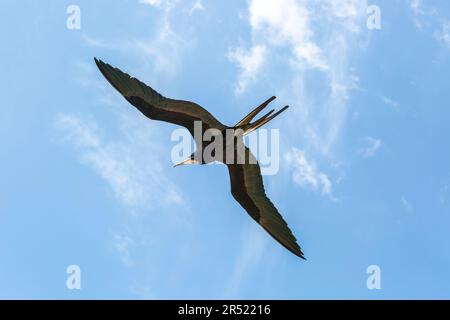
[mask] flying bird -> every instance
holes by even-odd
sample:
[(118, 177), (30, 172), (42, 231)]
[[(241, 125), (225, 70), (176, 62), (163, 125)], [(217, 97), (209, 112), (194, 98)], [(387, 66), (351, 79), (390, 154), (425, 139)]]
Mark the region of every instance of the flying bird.
[[(210, 112), (193, 102), (166, 98), (139, 80), (96, 58), (95, 62), (102, 74), (115, 89), (131, 104), (144, 114), (148, 118), (167, 122), (185, 127), (193, 135), (197, 145), (197, 151), (175, 166), (190, 164), (204, 164), (214, 161), (223, 162), (228, 168), (231, 185), (231, 193), (235, 199), (257, 223), (261, 225), (269, 234), (283, 246), (298, 257), (306, 260), (295, 237), (285, 221), (266, 194), (259, 165), (251, 151), (243, 143), (243, 136), (248, 134), (270, 121), (287, 109), (287, 105), (276, 113), (273, 109), (257, 120), (251, 121), (277, 97), (272, 97), (251, 112), (234, 126), (226, 126), (216, 119)], [(198, 151), (207, 147), (215, 140), (206, 141), (195, 136), (195, 123), (201, 123), (201, 130), (202, 136), (209, 129), (222, 134), (224, 150), (221, 157), (217, 151), (212, 159), (207, 159)], [(223, 154), (228, 152), (230, 144), (233, 152), (231, 161), (224, 161)], [(237, 133), (230, 136), (224, 133), (230, 129)]]

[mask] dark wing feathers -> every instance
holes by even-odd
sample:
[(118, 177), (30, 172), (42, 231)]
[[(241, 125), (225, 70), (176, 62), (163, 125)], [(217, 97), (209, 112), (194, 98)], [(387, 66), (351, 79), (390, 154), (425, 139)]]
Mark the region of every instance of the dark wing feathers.
[[(186, 127), (194, 136), (194, 121), (202, 121), (203, 131), (209, 128), (224, 130), (226, 127), (216, 119), (206, 110), (193, 102), (170, 99), (163, 96), (137, 79), (132, 77), (118, 69), (95, 58), (96, 64), (104, 76), (119, 93), (146, 116), (151, 119), (164, 121)], [(249, 149), (245, 147), (245, 164), (228, 165), (231, 183), (231, 191), (233, 196), (256, 222), (260, 224), (270, 235), (291, 252), (304, 259), (303, 254), (293, 234), (284, 220), (265, 193), (260, 168)], [(251, 157), (253, 161), (249, 162)]]
[(246, 154), (246, 159), (253, 158), (253, 161), (246, 161), (245, 164), (237, 164), (227, 165), (229, 170), (231, 185), (231, 192), (233, 196), (256, 222), (260, 224), (273, 238), (290, 251), (301, 258), (305, 259), (299, 245), (298, 245), (295, 237), (284, 220), (266, 194), (264, 189), (262, 177), (259, 166), (256, 162), (250, 150), (246, 146), (245, 150)]
[(192, 102), (167, 98), (163, 96), (139, 80), (100, 60), (95, 59), (95, 62), (103, 75), (116, 90), (124, 96), (124, 98), (137, 108), (146, 116), (154, 120), (159, 120), (183, 126), (187, 128), (194, 135), (194, 121), (202, 121), (202, 128), (204, 132), (206, 129), (213, 128), (222, 130), (226, 127), (221, 123), (205, 109), (198, 105)]

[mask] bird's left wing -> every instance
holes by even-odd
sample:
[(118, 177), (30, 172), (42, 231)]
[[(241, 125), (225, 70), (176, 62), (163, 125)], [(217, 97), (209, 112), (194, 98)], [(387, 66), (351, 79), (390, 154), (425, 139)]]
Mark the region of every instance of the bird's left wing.
[(212, 128), (222, 130), (226, 127), (206, 110), (200, 106), (192, 102), (167, 98), (163, 96), (142, 82), (117, 68), (115, 68), (108, 64), (100, 60), (95, 58), (95, 62), (102, 74), (116, 90), (123, 95), (125, 99), (142, 112), (146, 116), (151, 119), (163, 121), (183, 126), (189, 130), (192, 135), (194, 135), (194, 121), (202, 121), (202, 131)]
[(231, 192), (233, 196), (256, 222), (257, 222), (276, 240), (287, 249), (299, 257), (305, 259), (296, 239), (283, 218), (265, 193), (262, 177), (258, 163), (249, 149), (245, 146), (245, 164), (227, 164), (229, 172), (231, 184)]

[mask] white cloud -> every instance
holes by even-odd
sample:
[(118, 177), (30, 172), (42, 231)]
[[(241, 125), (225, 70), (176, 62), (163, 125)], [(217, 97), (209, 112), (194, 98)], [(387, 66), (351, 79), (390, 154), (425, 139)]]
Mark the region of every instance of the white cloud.
[(322, 3), (322, 8), (325, 10), (327, 19), (332, 20), (344, 26), (346, 30), (355, 33), (359, 33), (365, 28), (365, 24), (360, 24), (361, 20), (362, 12), (364, 12), (367, 7), (367, 2), (359, 0), (327, 0)]
[[(106, 127), (100, 127), (92, 117), (67, 114), (60, 114), (54, 123), (62, 140), (75, 150), (80, 162), (101, 178), (114, 196), (126, 209), (127, 214), (121, 223), (120, 230), (113, 232), (112, 246), (124, 264), (138, 268), (144, 267), (147, 273), (157, 272), (160, 268), (154, 265), (154, 260), (164, 259), (167, 252), (167, 247), (171, 247), (171, 259), (182, 261), (182, 248), (188, 246), (187, 242), (180, 245), (172, 235), (182, 231), (189, 235), (191, 225), (189, 204), (176, 184), (170, 177), (172, 165), (170, 161), (170, 146), (153, 137), (170, 136), (158, 122), (151, 121), (127, 107), (118, 112), (118, 125), (109, 128), (120, 127), (111, 135), (104, 131)], [(146, 1), (146, 5), (153, 5), (160, 14), (153, 24), (152, 33), (148, 37), (136, 38), (103, 39), (86, 35), (83, 37), (86, 45), (119, 52), (132, 57), (138, 68), (126, 70), (144, 79), (146, 74), (152, 75), (153, 84), (166, 78), (171, 79), (176, 75), (183, 60), (183, 55), (189, 48), (192, 38), (188, 38), (180, 26), (185, 22), (175, 24), (172, 11), (180, 1), (172, 0)], [(80, 75), (76, 79), (80, 85), (92, 87), (101, 103), (123, 107), (124, 101), (106, 82), (91, 80), (101, 76), (92, 61), (88, 63), (80, 63), (77, 70)], [(147, 295), (148, 282), (139, 282), (134, 291)], [(185, 5), (183, 13), (187, 21), (192, 3)], [(163, 211), (165, 215), (157, 215), (158, 211)], [(164, 239), (164, 246), (160, 244), (160, 239)]]
[[(188, 50), (192, 39), (187, 40), (178, 32), (174, 28), (172, 15), (179, 2), (176, 0), (140, 0), (141, 3), (157, 7), (161, 12), (158, 19), (153, 23), (153, 34), (147, 38), (133, 39), (120, 39), (108, 40), (95, 37), (85, 34), (82, 37), (87, 45), (104, 49), (116, 51), (120, 51), (129, 55), (133, 55), (138, 59), (141, 64), (145, 66), (149, 64), (153, 67), (152, 73), (158, 75), (159, 77), (172, 78), (176, 75), (182, 63), (183, 54)], [(197, 11), (200, 5), (197, 5)]]
[(352, 19), (358, 16), (358, 12), (361, 1), (357, 0), (334, 0), (332, 1), (325, 1), (324, 3), (324, 7), (330, 11), (335, 17), (338, 17), (344, 19)]
[(162, 0), (139, 0), (140, 3), (149, 5), (158, 7), (161, 6)]
[(394, 108), (398, 108), (400, 106), (399, 102), (395, 101), (394, 100), (390, 98), (385, 96), (381, 96), (381, 99), (385, 104), (390, 106)]
[(154, 36), (147, 39), (135, 39), (131, 40), (127, 39), (109, 41), (104, 39), (95, 38), (85, 34), (81, 37), (88, 46), (115, 51), (119, 51), (125, 54), (134, 56), (144, 66), (150, 64), (153, 68), (152, 73), (156, 74), (160, 77), (173, 78), (176, 74), (182, 62), (182, 54), (187, 48), (187, 44), (181, 36), (174, 32), (168, 19), (162, 19), (160, 26)]
[(373, 157), (378, 151), (382, 146), (383, 144), (382, 140), (373, 138), (371, 137), (366, 137), (366, 141), (367, 145), (365, 148), (360, 149), (358, 153), (363, 157), (368, 158)]
[(410, 6), (412, 10), (415, 14), (423, 14), (422, 1), (423, 0), (410, 0)]
[(418, 29), (424, 31), (431, 32), (435, 39), (450, 49), (450, 20), (444, 15), (442, 11), (431, 5), (428, 2), (426, 6), (422, 0), (410, 0), (410, 7), (414, 15), (413, 19)]
[(246, 274), (250, 273), (253, 269), (259, 265), (259, 262), (264, 252), (267, 236), (261, 228), (252, 221), (251, 221), (242, 229), (241, 236), (241, 245), (237, 259), (229, 280), (228, 281), (228, 286), (225, 291), (224, 299), (236, 299), (240, 293), (240, 289), (245, 282)]
[[(287, 120), (291, 122), (290, 144), (294, 146), (287, 156), (290, 161), (294, 182), (304, 187), (308, 187), (332, 198), (332, 184), (327, 175), (319, 171), (315, 163), (306, 159), (305, 152), (294, 147), (301, 142), (308, 153), (328, 158), (345, 125), (351, 91), (358, 88), (359, 80), (352, 65), (353, 58), (359, 50), (364, 50), (368, 33), (360, 31), (365, 28), (367, 1), (363, 0), (328, 1), (294, 0), (271, 1), (251, 0), (248, 9), (248, 16), (252, 38), (252, 46), (264, 46), (266, 53), (263, 57), (264, 61), (270, 56), (271, 66), (279, 62), (277, 70), (285, 70), (282, 81), (273, 81), (271, 89), (282, 99), (293, 105), (292, 116)], [(260, 60), (260, 73), (270, 64)], [(248, 86), (239, 86), (242, 77), (238, 77), (238, 86), (244, 91)], [(310, 81), (321, 78), (320, 82)]]
[(450, 20), (449, 20), (442, 22), (441, 28), (435, 32), (435, 38), (439, 41), (443, 43), (449, 50), (450, 48)]
[(188, 43), (176, 32), (174, 30), (171, 24), (168, 11), (166, 13), (163, 19), (156, 35), (150, 40), (139, 40), (134, 43), (134, 48), (139, 52), (141, 52), (144, 57), (151, 57), (154, 71), (160, 75), (165, 75), (171, 77), (175, 76), (182, 62), (182, 55), (188, 47)]
[(413, 204), (409, 201), (403, 196), (402, 195), (401, 202), (404, 208), (408, 213), (412, 213), (414, 210)]
[(298, 63), (307, 65), (313, 68), (326, 69), (327, 67), (322, 51), (313, 40), (314, 33), (311, 28), (310, 19), (310, 12), (306, 7), (301, 5), (296, 0), (282, 0), (274, 1), (252, 0), (249, 6), (250, 24), (254, 33), (258, 33), (265, 36), (266, 40), (273, 45), (290, 47)]
[[(191, 228), (189, 204), (185, 199), (177, 184), (169, 177), (172, 166), (170, 159), (170, 146), (161, 141), (160, 137), (169, 136), (158, 122), (149, 120), (125, 105), (125, 101), (106, 82), (102, 85), (91, 79), (101, 76), (92, 64), (77, 64), (81, 77), (75, 78), (81, 86), (89, 86), (96, 92), (100, 103), (104, 104), (107, 96), (108, 104), (125, 108), (116, 110), (118, 125), (112, 125), (114, 133), (105, 132), (105, 127), (100, 127), (92, 117), (67, 114), (61, 114), (55, 118), (55, 126), (58, 131), (58, 139), (74, 150), (80, 162), (102, 179), (110, 192), (124, 207), (127, 214), (121, 220), (119, 230), (113, 232), (111, 246), (125, 266), (144, 269), (150, 273), (158, 269), (152, 262), (161, 258), (161, 252), (167, 252), (167, 246), (172, 247), (175, 259), (181, 259), (180, 247), (172, 242), (173, 234), (181, 231), (189, 233)], [(133, 289), (134, 294), (143, 293), (148, 285), (145, 280)], [(164, 246), (157, 245), (164, 238)], [(164, 211), (164, 215), (156, 214)]]
[(196, 11), (201, 11), (205, 10), (205, 9), (201, 0), (196, 0), (196, 1), (189, 11), (190, 16), (191, 15)]
[(322, 195), (326, 195), (332, 197), (332, 184), (330, 180), (327, 175), (319, 171), (315, 162), (307, 159), (304, 151), (300, 150), (294, 147), (291, 151), (286, 154), (286, 159), (289, 165), (292, 167), (293, 173), (292, 177), (294, 182), (303, 187), (308, 187), (315, 191), (321, 190)]
[(129, 266), (133, 266), (134, 262), (131, 256), (131, 252), (130, 251), (132, 246), (135, 244), (133, 239), (129, 236), (128, 235), (114, 234), (114, 247), (117, 253), (119, 254), (124, 265)]
[(410, 0), (409, 4), (410, 8), (413, 13), (413, 19), (414, 23), (419, 30), (423, 30), (428, 23), (426, 20), (427, 16), (431, 15), (435, 15), (435, 12), (433, 11), (430, 12), (427, 7), (425, 7), (422, 0)]
[(240, 68), (240, 72), (237, 85), (235, 89), (236, 93), (240, 93), (244, 92), (249, 84), (255, 80), (259, 73), (263, 64), (266, 52), (266, 48), (263, 46), (254, 46), (248, 51), (242, 48), (238, 48), (228, 54), (229, 59), (236, 62)]
[(150, 208), (156, 205), (183, 205), (184, 201), (182, 196), (176, 188), (166, 176), (163, 170), (162, 160), (159, 155), (164, 154), (155, 139), (151, 127), (135, 119), (131, 121), (122, 120), (122, 140), (108, 140), (102, 137), (95, 121), (68, 114), (60, 114), (56, 120), (56, 127), (62, 133), (63, 139), (73, 145), (78, 152), (81, 162), (90, 167), (103, 179), (108, 183), (116, 196), (123, 204), (131, 208)]
[[(365, 49), (369, 32), (360, 32), (366, 25), (367, 0), (328, 0), (319, 2), (310, 0), (287, 0), (275, 1), (251, 0), (248, 9), (248, 16), (252, 39), (251, 47), (265, 47), (265, 53), (258, 62), (259, 72), (266, 73), (269, 68), (283, 70), (281, 81), (274, 81), (265, 87), (275, 92), (279, 97), (293, 106), (290, 121), (295, 131), (291, 136), (298, 142), (304, 143), (307, 148), (318, 152), (323, 156), (329, 156), (345, 125), (348, 111), (348, 102), (352, 90), (358, 88), (359, 79), (352, 65), (358, 52)], [(240, 68), (237, 83), (239, 93), (249, 89), (247, 78), (243, 76), (244, 72)], [(270, 56), (271, 64), (265, 62)], [(311, 81), (311, 79), (320, 79), (320, 81)], [(254, 77), (253, 83), (259, 78)], [(274, 77), (279, 80), (279, 74)]]

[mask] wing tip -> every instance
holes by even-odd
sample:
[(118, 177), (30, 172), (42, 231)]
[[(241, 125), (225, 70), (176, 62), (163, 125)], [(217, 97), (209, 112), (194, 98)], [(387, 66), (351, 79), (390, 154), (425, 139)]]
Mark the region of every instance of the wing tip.
[(102, 73), (102, 74), (104, 73), (105, 65), (105, 64), (102, 60), (95, 57), (94, 56), (94, 61), (97, 67)]
[(300, 247), (296, 248), (291, 248), (293, 249), (288, 248), (289, 250), (290, 251), (295, 255), (300, 258), (306, 261), (307, 261), (306, 256), (305, 258), (304, 254), (300, 248)]
[(105, 68), (106, 64), (106, 63), (96, 57), (94, 57), (94, 59), (95, 63), (100, 70), (103, 70)]
[(124, 91), (124, 87), (120, 87), (120, 82), (117, 78), (112, 75), (114, 74), (120, 74), (121, 78), (125, 76), (131, 78), (127, 73), (125, 73), (118, 69), (113, 67), (109, 64), (104, 62), (100, 59), (94, 57), (94, 60), (96, 65), (101, 73), (112, 86), (121, 94), (126, 98), (127, 97)]
[(297, 255), (298, 257), (306, 261), (307, 261), (307, 259), (301, 251), (300, 250), (300, 254)]

